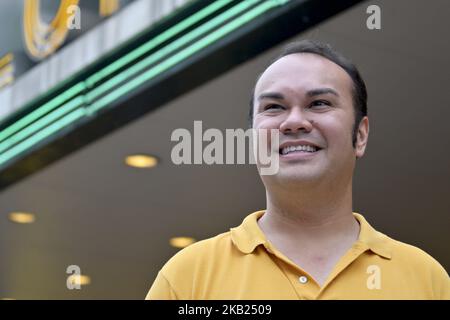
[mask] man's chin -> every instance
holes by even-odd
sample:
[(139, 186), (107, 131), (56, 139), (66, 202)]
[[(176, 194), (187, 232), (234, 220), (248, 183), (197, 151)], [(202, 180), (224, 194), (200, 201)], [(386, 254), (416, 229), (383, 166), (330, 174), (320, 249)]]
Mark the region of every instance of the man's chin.
[[(305, 170), (300, 171), (299, 168), (282, 168), (281, 165), (278, 171), (275, 175), (268, 177), (271, 179), (278, 181), (278, 183), (295, 184), (301, 185), (310, 183), (320, 181), (322, 176), (320, 173), (315, 170), (309, 170), (305, 171)], [(304, 169), (306, 168), (301, 168)]]

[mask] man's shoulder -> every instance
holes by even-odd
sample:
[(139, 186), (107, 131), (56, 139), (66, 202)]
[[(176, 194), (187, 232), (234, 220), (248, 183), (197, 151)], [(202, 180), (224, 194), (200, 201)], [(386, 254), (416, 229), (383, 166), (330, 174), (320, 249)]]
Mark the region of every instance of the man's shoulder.
[(231, 232), (227, 231), (219, 234), (213, 237), (207, 238), (194, 243), (179, 251), (174, 257), (175, 258), (183, 257), (184, 258), (196, 257), (198, 254), (209, 253), (214, 252), (214, 251), (227, 246), (231, 243)]
[(397, 240), (385, 235), (383, 235), (391, 250), (392, 258), (394, 261), (396, 260), (408, 265), (412, 270), (416, 270), (427, 271), (433, 273), (439, 273), (448, 277), (447, 273), (443, 267), (434, 257), (424, 250), (417, 246), (410, 244)]
[(169, 259), (162, 269), (162, 272), (166, 275), (174, 274), (183, 269), (184, 272), (189, 271), (193, 271), (203, 269), (208, 265), (212, 264), (218, 259), (223, 259), (226, 254), (233, 250), (233, 246), (230, 231), (228, 231), (206, 239), (196, 242), (181, 250)]
[(361, 232), (361, 234), (364, 228), (365, 232), (362, 241), (365, 241), (373, 251), (380, 254), (391, 261), (390, 265), (395, 267), (399, 270), (410, 270), (416, 272), (426, 270), (443, 274), (447, 274), (445, 270), (436, 259), (431, 256), (428, 252), (417, 246), (397, 240), (372, 227), (362, 215), (358, 213), (354, 213), (356, 218), (358, 219), (363, 227)]

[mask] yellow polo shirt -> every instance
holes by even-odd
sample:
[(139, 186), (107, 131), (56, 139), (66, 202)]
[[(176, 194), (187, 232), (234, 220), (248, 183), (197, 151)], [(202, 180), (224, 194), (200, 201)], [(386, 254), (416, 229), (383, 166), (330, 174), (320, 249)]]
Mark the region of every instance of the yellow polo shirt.
[(180, 251), (169, 260), (159, 272), (145, 299), (247, 299), (251, 300), (278, 299), (450, 299), (450, 279), (443, 267), (427, 253), (413, 246), (394, 240), (372, 228), (361, 214), (353, 213), (360, 224), (360, 236), (352, 247), (339, 261), (321, 288), (310, 275), (292, 262), (267, 241), (257, 222), (265, 211), (258, 211), (246, 217), (241, 225), (215, 237), (198, 242)]

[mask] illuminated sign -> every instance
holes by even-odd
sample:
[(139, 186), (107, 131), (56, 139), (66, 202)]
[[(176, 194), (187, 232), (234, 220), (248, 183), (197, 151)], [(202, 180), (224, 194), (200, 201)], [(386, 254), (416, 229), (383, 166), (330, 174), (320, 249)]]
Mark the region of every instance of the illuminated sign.
[[(40, 0), (25, 0), (24, 6), (23, 23), (25, 46), (29, 54), (36, 59), (41, 60), (47, 57), (57, 50), (65, 41), (69, 29), (70, 21), (75, 18), (75, 14), (79, 14), (78, 6), (79, 0), (61, 0), (59, 7), (55, 16), (49, 24), (45, 23), (40, 17), (39, 6), (40, 8)], [(102, 16), (110, 15), (118, 9), (118, 0), (100, 0), (100, 4), (99, 9)]]
[[(49, 0), (44, 9), (44, 1), (34, 0), (24, 0), (22, 7), (18, 7), (23, 13), (23, 19), (18, 20), (17, 25), (9, 26), (14, 30), (12, 35), (24, 41), (23, 49), (15, 50), (13, 61), (9, 62), (8, 76), (2, 76), (2, 87), (0, 87), (0, 122), (7, 117), (20, 109), (24, 108), (35, 99), (45, 94), (71, 77), (77, 72), (82, 71), (133, 38), (152, 28), (154, 24), (173, 13), (179, 8), (188, 2), (196, 2), (191, 0), (122, 0), (120, 4), (125, 4), (118, 13), (107, 19), (101, 18), (110, 15), (118, 10), (119, 6), (118, 0), (79, 1), (79, 5), (75, 5), (75, 1), (54, 1), (55, 6), (51, 12), (48, 6)], [(49, 22), (46, 25), (41, 19)], [(71, 33), (72, 28), (76, 31)]]
[[(78, 6), (80, 0), (60, 0), (56, 15), (52, 19), (50, 23), (47, 23), (41, 19), (40, 12), (40, 0), (25, 0), (24, 3), (22, 24), (24, 47), (27, 54), (34, 61), (40, 61), (45, 59), (57, 51), (63, 45), (70, 30), (76, 26), (80, 29), (81, 10)], [(12, 53), (9, 53), (0, 58), (0, 89), (8, 85), (13, 83), (16, 77), (15, 73), (18, 72), (14, 64)], [(103, 17), (111, 15), (119, 9), (119, 0), (99, 0), (99, 14)]]
[(12, 62), (13, 62), (14, 55), (10, 53), (0, 59), (0, 89), (5, 86), (13, 82), (14, 80), (14, 66)]

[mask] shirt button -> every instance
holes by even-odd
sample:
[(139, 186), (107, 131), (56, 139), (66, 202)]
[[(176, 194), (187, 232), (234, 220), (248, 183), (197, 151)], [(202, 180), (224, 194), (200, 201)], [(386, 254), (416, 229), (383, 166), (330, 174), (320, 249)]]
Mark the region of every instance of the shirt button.
[(303, 284), (307, 283), (308, 282), (308, 278), (305, 276), (300, 276), (299, 278), (299, 282)]

